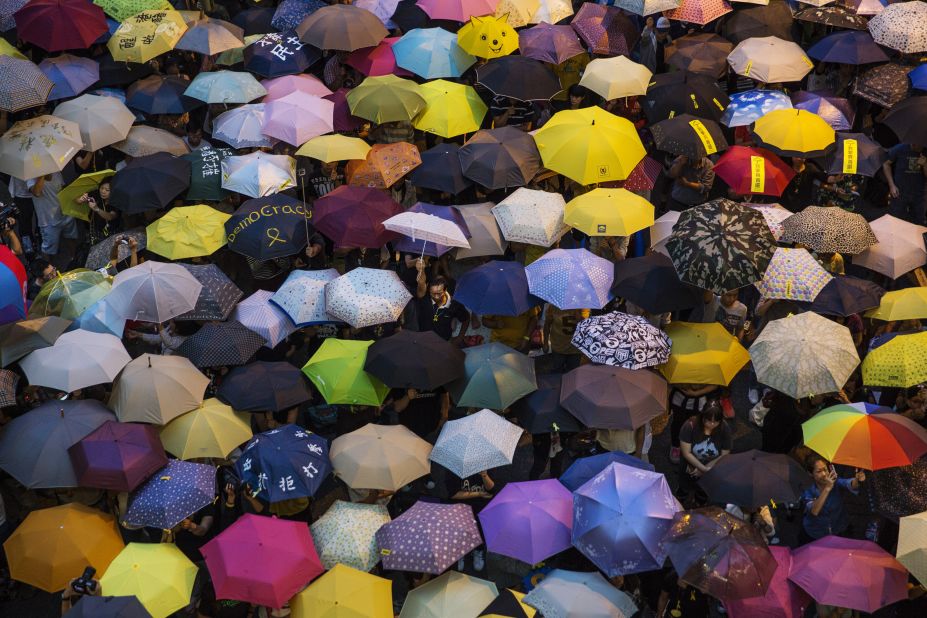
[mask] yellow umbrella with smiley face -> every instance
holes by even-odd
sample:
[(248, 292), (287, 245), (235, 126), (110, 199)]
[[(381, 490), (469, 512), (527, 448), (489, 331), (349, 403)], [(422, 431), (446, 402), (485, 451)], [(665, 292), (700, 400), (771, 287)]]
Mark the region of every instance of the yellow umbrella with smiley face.
[(458, 45), (465, 51), (474, 56), (491, 59), (511, 54), (518, 49), (518, 35), (507, 20), (507, 15), (496, 16), (488, 15), (489, 16), (473, 17), (458, 31)]

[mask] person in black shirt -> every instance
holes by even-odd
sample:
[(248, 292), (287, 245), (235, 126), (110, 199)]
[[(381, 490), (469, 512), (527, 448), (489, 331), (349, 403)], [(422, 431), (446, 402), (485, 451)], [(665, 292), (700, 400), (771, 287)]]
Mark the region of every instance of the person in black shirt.
[[(418, 300), (418, 308), (417, 313), (420, 331), (433, 331), (446, 340), (459, 346), (469, 326), (470, 320), (470, 314), (459, 302), (455, 301), (447, 290), (447, 283), (444, 277), (438, 276), (428, 285), (428, 294)], [(455, 321), (460, 324), (460, 329), (457, 335), (453, 335), (455, 328)]]

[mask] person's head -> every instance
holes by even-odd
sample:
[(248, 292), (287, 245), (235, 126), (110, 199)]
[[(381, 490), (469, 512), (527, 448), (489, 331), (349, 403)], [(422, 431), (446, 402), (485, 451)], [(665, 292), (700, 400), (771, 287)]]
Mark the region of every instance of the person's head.
[(446, 292), (446, 279), (442, 276), (438, 276), (429, 284), (428, 291), (430, 298), (436, 303), (442, 303)]
[(662, 41), (666, 39), (669, 33), (671, 26), (670, 20), (662, 15), (656, 22), (656, 35), (658, 40)]
[(814, 480), (818, 484), (824, 484), (830, 473), (830, 468), (828, 462), (820, 455), (816, 453), (813, 453), (805, 459), (805, 467), (809, 474), (811, 474)]
[(585, 98), (586, 91), (584, 87), (578, 84), (574, 84), (569, 87), (568, 92), (570, 107), (573, 109), (579, 108), (582, 104)]
[(805, 159), (801, 157), (792, 157), (791, 162), (792, 169), (796, 171), (801, 171), (804, 167), (805, 163)]
[(57, 273), (57, 269), (49, 262), (42, 258), (35, 258), (30, 265), (30, 272), (35, 279), (43, 284), (53, 279)]
[(736, 302), (738, 298), (738, 292), (735, 290), (731, 291), (724, 292), (720, 297), (720, 302), (722, 306), (726, 307), (730, 307)]
[(189, 123), (186, 128), (186, 134), (188, 142), (191, 148), (196, 148), (201, 144), (203, 137), (203, 128), (192, 123)]
[(705, 435), (711, 434), (720, 427), (723, 421), (723, 411), (719, 403), (715, 401), (711, 401), (701, 411), (696, 417), (697, 423)]
[(111, 193), (111, 183), (110, 179), (105, 179), (99, 184), (98, 190), (100, 197), (104, 200), (109, 200)]

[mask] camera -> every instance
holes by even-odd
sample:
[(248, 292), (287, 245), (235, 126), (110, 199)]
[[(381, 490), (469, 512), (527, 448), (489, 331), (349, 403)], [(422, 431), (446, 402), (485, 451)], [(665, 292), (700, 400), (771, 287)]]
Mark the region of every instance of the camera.
[(78, 594), (90, 594), (96, 590), (97, 583), (94, 579), (96, 569), (88, 565), (80, 577), (72, 583), (72, 590)]
[(8, 218), (15, 218), (19, 216), (20, 212), (18, 208), (14, 205), (8, 205), (0, 202), (0, 230), (4, 231), (10, 228), (8, 221)]

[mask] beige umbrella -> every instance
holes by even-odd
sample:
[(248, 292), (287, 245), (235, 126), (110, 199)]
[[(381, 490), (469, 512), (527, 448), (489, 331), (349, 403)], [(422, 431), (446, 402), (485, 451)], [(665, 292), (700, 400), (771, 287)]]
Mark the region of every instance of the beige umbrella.
[(79, 389), (94, 385), (112, 382), (127, 363), (131, 360), (120, 339), (110, 334), (97, 333), (79, 329), (60, 335), (53, 346), (36, 350), (20, 360), (20, 365), (25, 373), (30, 384), (38, 386), (43, 386), (69, 393)]
[(194, 409), (174, 419), (162, 428), (160, 435), (164, 449), (183, 460), (198, 458), (211, 458), (224, 459), (237, 447), (251, 439), (252, 435), (249, 414), (238, 412), (214, 398), (210, 398)]
[(586, 66), (579, 84), (598, 94), (608, 101), (625, 97), (645, 95), (653, 73), (645, 66), (632, 61), (624, 56), (615, 56), (608, 58), (598, 58), (593, 60)]
[(399, 618), (453, 618), (476, 617), (498, 596), (498, 589), (494, 583), (454, 571), (449, 571), (409, 592), (403, 605)]
[(358, 430), (338, 437), (331, 444), (330, 455), (335, 475), (342, 479), (348, 486), (357, 489), (377, 489), (395, 491), (430, 472), (429, 456), (433, 447), (402, 425), (389, 426), (368, 424)]
[(109, 403), (121, 422), (141, 422), (163, 425), (180, 415), (193, 409), (202, 404), (205, 390), (210, 381), (186, 357), (144, 354), (127, 364), (115, 384)]
[(853, 256), (852, 262), (894, 279), (914, 269), (927, 263), (927, 250), (925, 250), (924, 235), (927, 231), (927, 227), (914, 224), (887, 214), (869, 224), (878, 241), (863, 252)]
[(650, 227), (651, 247), (654, 251), (669, 255), (664, 245), (672, 233), (674, 227), (680, 216), (680, 212), (671, 210), (666, 213), (654, 221), (654, 224)]
[(897, 560), (921, 582), (927, 581), (927, 512), (923, 512), (900, 518), (896, 556)]
[(189, 149), (182, 139), (163, 129), (141, 125), (132, 126), (125, 140), (113, 144), (113, 148), (133, 157), (147, 156), (159, 152), (166, 152), (178, 156), (188, 153)]
[(86, 94), (60, 104), (55, 109), (55, 116), (76, 123), (79, 127), (80, 134), (84, 150), (95, 151), (125, 139), (128, 135), (136, 117), (119, 98)]
[(209, 56), (240, 47), (244, 45), (244, 31), (234, 24), (221, 20), (207, 17), (203, 17), (192, 22), (187, 22), (188, 28), (176, 45), (175, 49), (191, 51)]
[(806, 74), (812, 70), (814, 65), (798, 44), (774, 36), (753, 37), (740, 42), (728, 56), (728, 62), (735, 73), (766, 83), (793, 82), (802, 80)]
[(22, 180), (27, 180), (62, 170), (65, 166), (83, 147), (78, 124), (48, 114), (17, 122), (0, 139), (0, 171)]
[(0, 326), (0, 366), (4, 367), (35, 350), (53, 345), (60, 335), (68, 329), (72, 322), (57, 316), (46, 316), (40, 318), (25, 320)]

